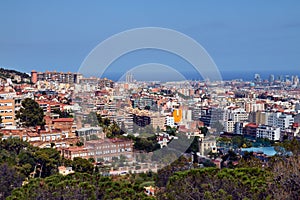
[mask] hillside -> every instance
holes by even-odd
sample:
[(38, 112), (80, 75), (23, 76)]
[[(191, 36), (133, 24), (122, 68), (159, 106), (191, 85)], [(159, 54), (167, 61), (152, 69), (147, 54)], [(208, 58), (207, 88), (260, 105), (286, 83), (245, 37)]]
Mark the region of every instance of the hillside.
[(26, 73), (20, 72), (15, 70), (9, 69), (0, 68), (0, 79), (4, 79), (4, 80), (8, 78), (11, 78), (14, 83), (16, 83), (29, 82), (30, 80), (30, 75), (29, 75)]

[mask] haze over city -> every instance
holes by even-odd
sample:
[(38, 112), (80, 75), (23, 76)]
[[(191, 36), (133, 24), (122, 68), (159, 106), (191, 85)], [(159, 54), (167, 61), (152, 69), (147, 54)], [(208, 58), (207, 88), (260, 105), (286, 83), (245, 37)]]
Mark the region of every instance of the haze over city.
[(0, 1), (0, 200), (24, 199), (28, 200), (111, 199), (117, 200), (218, 199), (280, 199), (299, 200), (300, 192), (300, 27), (300, 1), (256, 1), (209, 1), (193, 0), (184, 2), (179, 0), (85, 1), (72, 0), (60, 1), (12, 1)]

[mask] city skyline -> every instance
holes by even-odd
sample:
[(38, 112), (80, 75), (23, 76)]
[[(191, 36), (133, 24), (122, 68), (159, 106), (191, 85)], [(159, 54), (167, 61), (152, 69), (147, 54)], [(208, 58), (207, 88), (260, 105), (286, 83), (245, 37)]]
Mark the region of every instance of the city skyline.
[(20, 1), (0, 1), (0, 199), (195, 199), (299, 199), (300, 189), (300, 121), (300, 1), (292, 0), (287, 2), (270, 0), (262, 1), (205, 1), (193, 0), (185, 2), (177, 0), (154, 1), (105, 1), (93, 0), (84, 2), (75, 0), (41, 2), (36, 0)]
[[(2, 30), (0, 34), (0, 66), (10, 68), (29, 73), (33, 69), (40, 71), (50, 70), (76, 72), (85, 58), (92, 49), (101, 42), (112, 35), (129, 29), (149, 26), (170, 28), (183, 33), (194, 39), (204, 47), (215, 62), (223, 77), (227, 80), (226, 74), (233, 75), (232, 73), (245, 75), (245, 71), (252, 78), (255, 73), (267, 72), (277, 74), (299, 74), (300, 63), (297, 57), (299, 50), (298, 46), (300, 38), (299, 3), (295, 1), (289, 3), (271, 2), (252, 2), (247, 4), (234, 1), (223, 3), (218, 2), (218, 7), (212, 2), (199, 2), (193, 1), (183, 5), (177, 1), (144, 3), (132, 1), (131, 3), (99, 2), (94, 1), (82, 7), (80, 3), (76, 1), (59, 2), (42, 4), (34, 1), (16, 4), (12, 2), (1, 3), (1, 12)], [(174, 55), (157, 51), (141, 50), (122, 57), (111, 65), (120, 65), (130, 67), (147, 63), (154, 62), (176, 67), (188, 68), (188, 64)], [(236, 75), (231, 78), (243, 78)]]

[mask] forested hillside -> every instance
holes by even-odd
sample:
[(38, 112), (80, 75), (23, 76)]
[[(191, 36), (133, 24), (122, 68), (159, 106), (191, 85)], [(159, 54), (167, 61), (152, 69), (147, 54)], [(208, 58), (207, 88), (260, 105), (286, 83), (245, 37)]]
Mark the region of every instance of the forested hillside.
[[(189, 160), (183, 156), (170, 165), (163, 168), (156, 173), (149, 172), (145, 174), (128, 174), (124, 176), (115, 176), (105, 177), (100, 174), (101, 168), (94, 167), (90, 160), (77, 158), (72, 161), (63, 159), (58, 151), (50, 148), (42, 149), (37, 148), (17, 139), (0, 140), (0, 199), (112, 199), (201, 199), (297, 199), (300, 195), (300, 157), (296, 154), (291, 157), (284, 157), (274, 156), (268, 163), (264, 163), (249, 155), (241, 161), (239, 165), (232, 168), (227, 168), (219, 169), (214, 167), (200, 168), (188, 165)], [(76, 173), (65, 176), (58, 174), (58, 165), (72, 166)], [(144, 186), (152, 185), (157, 188), (156, 197), (148, 197), (144, 192)]]

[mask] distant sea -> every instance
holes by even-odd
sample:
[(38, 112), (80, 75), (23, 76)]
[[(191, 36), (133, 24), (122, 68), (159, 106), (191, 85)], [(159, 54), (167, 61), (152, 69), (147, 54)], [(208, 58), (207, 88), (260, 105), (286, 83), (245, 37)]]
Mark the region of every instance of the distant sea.
[(254, 79), (255, 74), (259, 74), (262, 80), (268, 80), (271, 74), (273, 74), (276, 80), (277, 78), (277, 77), (281, 75), (284, 77), (287, 75), (289, 75), (290, 79), (292, 76), (296, 76), (300, 77), (300, 68), (299, 70), (289, 71), (221, 71), (221, 73), (223, 80), (227, 80), (242, 79), (245, 81), (253, 81)]
[[(292, 70), (286, 71), (239, 71), (220, 71), (223, 80), (232, 80), (241, 79), (244, 81), (253, 81), (254, 79), (255, 74), (259, 74), (262, 80), (268, 80), (271, 74), (273, 74), (275, 79), (276, 80), (279, 76), (283, 76), (284, 79), (287, 74), (288, 76), (289, 74), (290, 80), (292, 76), (296, 76), (297, 75), (300, 79), (300, 68), (299, 70), (295, 70), (291, 71)], [(188, 80), (203, 80), (203, 79), (198, 73), (194, 72), (185, 72), (184, 75)], [(109, 72), (111, 73), (105, 73), (102, 77), (102, 78), (106, 77), (112, 80), (117, 81), (120, 79), (123, 74), (121, 76), (119, 73), (115, 73)]]

